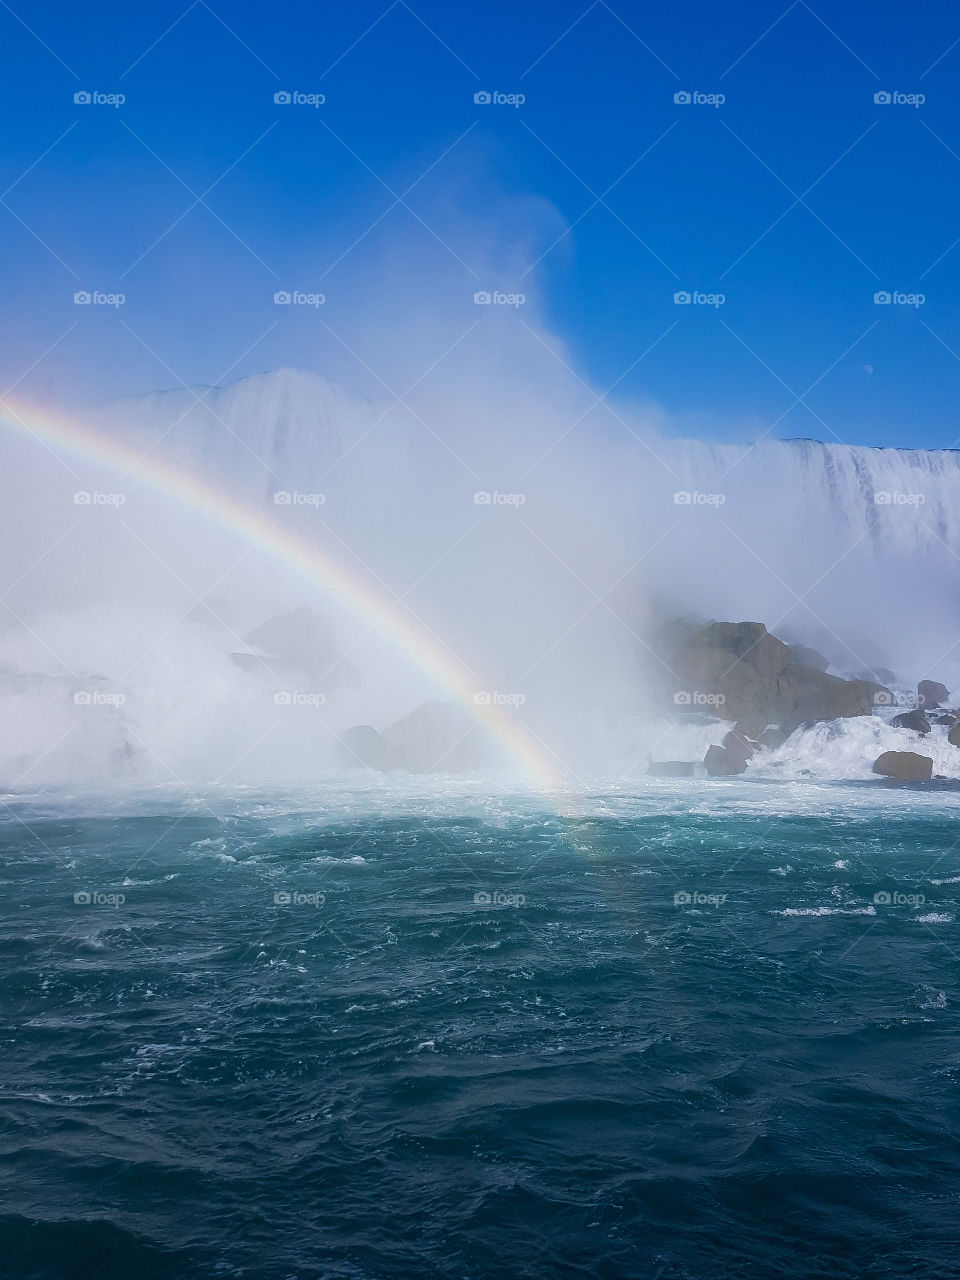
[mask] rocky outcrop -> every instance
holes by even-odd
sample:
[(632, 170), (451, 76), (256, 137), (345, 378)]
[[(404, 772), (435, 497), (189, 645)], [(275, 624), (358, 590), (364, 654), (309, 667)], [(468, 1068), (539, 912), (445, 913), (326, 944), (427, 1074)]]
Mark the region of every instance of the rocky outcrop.
[(830, 664), (829, 659), (817, 650), (809, 646), (799, 644), (789, 645), (791, 662), (797, 665), (803, 666), (823, 672), (826, 672)]
[(652, 761), (648, 769), (648, 776), (667, 778), (692, 777), (696, 775), (701, 766), (697, 762), (683, 761)]
[(735, 757), (741, 759), (745, 762), (753, 756), (759, 748), (757, 743), (734, 729), (726, 734), (721, 744), (725, 750)]
[(382, 771), (388, 767), (387, 746), (382, 737), (371, 725), (354, 726), (341, 734), (340, 739), (343, 748), (342, 755), (346, 767), (365, 767)]
[(949, 690), (942, 683), (930, 680), (921, 680), (918, 685), (918, 706), (931, 710), (943, 705), (949, 697)]
[(920, 781), (929, 780), (932, 776), (933, 762), (932, 758), (906, 751), (889, 751), (883, 753), (873, 765), (873, 772), (900, 781)]
[(949, 729), (948, 734), (948, 741), (951, 745), (960, 746), (960, 723), (958, 723)]
[(458, 706), (430, 700), (379, 732), (370, 725), (354, 726), (341, 735), (342, 755), (348, 767), (363, 766), (383, 771), (404, 770), (413, 773), (455, 773), (468, 772), (482, 765), (480, 735), (474, 731), (475, 723)]
[(665, 655), (665, 662), (674, 673), (680, 689), (673, 694), (675, 703), (692, 707), (711, 706), (720, 718), (741, 722), (756, 730), (757, 724), (778, 724), (789, 730), (805, 722), (871, 714), (877, 705), (893, 705), (893, 695), (883, 687), (867, 680), (846, 680), (810, 665), (799, 664), (791, 648), (769, 633), (762, 623), (714, 623), (699, 629), (674, 625), (660, 645), (677, 643), (676, 651)]
[(708, 776), (715, 777), (739, 775), (746, 771), (746, 760), (734, 754), (723, 746), (712, 745), (707, 750), (704, 760)]
[(897, 728), (903, 728), (915, 731), (922, 736), (929, 734), (931, 727), (930, 723), (919, 710), (915, 709), (908, 712), (899, 714), (890, 721), (891, 726)]

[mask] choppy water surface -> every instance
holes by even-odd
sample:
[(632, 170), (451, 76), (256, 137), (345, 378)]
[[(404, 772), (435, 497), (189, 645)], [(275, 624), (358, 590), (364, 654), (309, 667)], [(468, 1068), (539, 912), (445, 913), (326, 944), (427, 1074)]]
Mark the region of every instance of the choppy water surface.
[(956, 1202), (960, 1177), (960, 794), (948, 789), (741, 783), (668, 785), (570, 798), (579, 816), (561, 820), (530, 800), (414, 790), (5, 797), (0, 811), (2, 1000), (0, 1249), (7, 1275), (48, 1280), (121, 1276), (263, 1280), (548, 1277), (956, 1277)]

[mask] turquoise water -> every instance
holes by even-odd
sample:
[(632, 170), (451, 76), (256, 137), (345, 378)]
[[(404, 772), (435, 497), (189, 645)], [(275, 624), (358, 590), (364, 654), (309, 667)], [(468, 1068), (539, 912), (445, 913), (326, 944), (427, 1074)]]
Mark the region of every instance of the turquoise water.
[(561, 821), (530, 800), (438, 791), (355, 791), (6, 797), (2, 812), (0, 1140), (3, 1193), (0, 1244), (4, 1275), (49, 1280), (102, 1277), (388, 1280), (589, 1276), (729, 1280), (744, 1277), (955, 1277), (960, 1271), (955, 1215), (960, 1176), (960, 825), (956, 792), (849, 785), (794, 788), (739, 782), (577, 796), (581, 816)]

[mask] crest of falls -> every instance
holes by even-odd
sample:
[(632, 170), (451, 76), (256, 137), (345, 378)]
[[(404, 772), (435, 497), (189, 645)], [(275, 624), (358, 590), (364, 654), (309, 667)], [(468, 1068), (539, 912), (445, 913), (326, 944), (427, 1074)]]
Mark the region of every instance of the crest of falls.
[[(132, 396), (87, 419), (164, 470), (163, 482), (81, 457), (66, 468), (35, 443), (18, 441), (3, 482), (17, 584), (0, 650), (4, 697), (16, 710), (0, 748), (3, 776), (54, 777), (66, 755), (46, 741), (66, 732), (71, 774), (83, 758), (93, 775), (200, 777), (234, 765), (238, 742), (249, 742), (245, 766), (259, 776), (302, 776), (344, 765), (342, 734), (359, 725), (381, 732), (450, 691), (431, 664), (396, 643), (400, 624), (444, 653), (479, 697), (502, 703), (555, 757), (586, 772), (625, 768), (646, 757), (646, 736), (638, 733), (658, 677), (649, 640), (667, 618), (760, 620), (779, 638), (819, 649), (840, 675), (885, 668), (907, 686), (928, 675), (960, 689), (960, 597), (954, 588), (960, 556), (960, 453), (882, 449), (800, 440), (721, 444), (671, 438), (622, 405), (612, 414), (577, 387), (540, 397), (525, 389), (498, 399), (477, 386), (375, 398), (353, 394), (312, 373), (281, 369), (216, 387)], [(336, 567), (337, 585), (272, 550), (263, 528), (293, 535)], [(248, 516), (226, 518), (215, 497), (196, 502), (195, 481), (241, 505)], [(78, 490), (122, 495), (120, 504), (76, 508), (72, 495)], [(89, 695), (72, 721), (61, 705), (71, 690)], [(70, 529), (52, 549), (50, 532)]]

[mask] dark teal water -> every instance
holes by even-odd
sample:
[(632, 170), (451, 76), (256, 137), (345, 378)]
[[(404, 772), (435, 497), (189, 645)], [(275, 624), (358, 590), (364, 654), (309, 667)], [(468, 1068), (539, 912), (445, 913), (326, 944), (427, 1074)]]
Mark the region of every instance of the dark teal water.
[[(960, 1192), (960, 830), (956, 795), (858, 788), (750, 789), (744, 783), (584, 799), (584, 817), (563, 823), (526, 805), (464, 797), (226, 795), (184, 806), (182, 797), (6, 799), (2, 813), (0, 1133), (0, 1273), (39, 1280), (347, 1277), (356, 1280), (636, 1277), (719, 1280), (747, 1277), (954, 1277), (960, 1274), (957, 1215)], [(874, 904), (875, 893), (924, 894), (925, 903)], [(75, 893), (124, 894), (122, 905), (75, 902)], [(322, 905), (274, 900), (293, 893), (325, 895)], [(684, 891), (718, 900), (675, 904)]]

